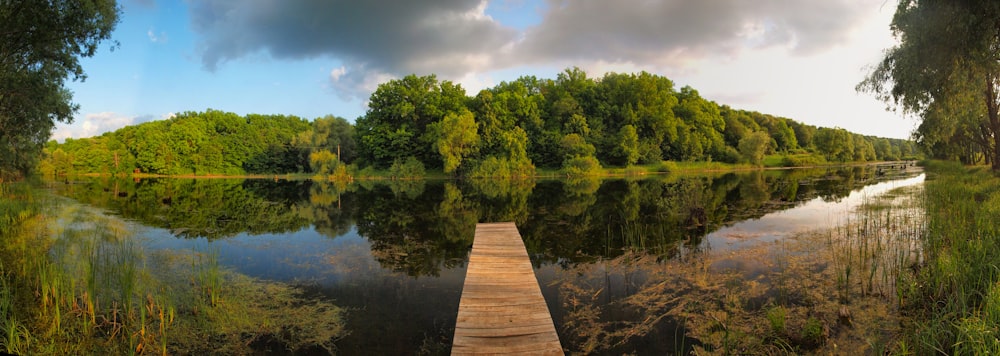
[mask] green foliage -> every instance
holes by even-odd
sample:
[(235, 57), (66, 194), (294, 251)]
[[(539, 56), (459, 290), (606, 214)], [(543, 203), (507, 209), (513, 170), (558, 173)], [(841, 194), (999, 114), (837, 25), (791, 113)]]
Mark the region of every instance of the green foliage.
[(445, 117), (439, 124), (439, 138), (436, 143), (437, 149), (444, 163), (444, 173), (453, 173), (458, 169), (464, 158), (472, 154), (478, 149), (479, 137), (477, 134), (477, 126), (474, 120), (472, 113), (464, 109), (459, 113), (449, 113)]
[(466, 109), (466, 98), (464, 88), (449, 81), (438, 82), (435, 75), (419, 77), (412, 74), (403, 78), (380, 84), (369, 100), (369, 108), (366, 115), (356, 120), (356, 127), (359, 156), (368, 164), (386, 168), (395, 160), (413, 156), (425, 165), (435, 165), (441, 161), (435, 146), (438, 139), (436, 130), (431, 130), (432, 124), (440, 122), (450, 113), (458, 113)]
[(339, 156), (341, 161), (348, 164), (353, 162), (357, 155), (357, 146), (355, 140), (356, 133), (353, 125), (344, 118), (328, 115), (314, 120), (310, 129), (299, 133), (292, 139), (291, 144), (297, 148), (300, 152), (306, 152), (324, 150), (335, 153)]
[(765, 166), (798, 167), (804, 167), (822, 165), (827, 163), (823, 157), (815, 154), (790, 154), (786, 155), (775, 156), (780, 159), (774, 164), (769, 164), (765, 163)]
[(824, 338), (823, 325), (821, 321), (814, 317), (810, 316), (803, 326), (802, 335), (805, 343), (812, 345), (820, 345), (825, 341)]
[[(525, 77), (480, 91), (474, 98), (467, 98), (461, 86), (429, 76), (409, 76), (382, 84), (372, 95), (367, 113), (354, 126), (341, 117), (327, 116), (308, 121), (293, 116), (252, 114), (244, 116), (210, 109), (203, 112), (186, 112), (170, 119), (129, 126), (101, 136), (45, 145), (40, 169), (45, 176), (91, 173), (122, 176), (133, 172), (169, 175), (220, 175), (314, 173), (322, 177), (336, 176), (348, 179), (356, 170), (344, 164), (370, 169), (368, 175), (396, 164), (397, 170), (411, 157), (430, 170), (479, 177), (523, 177), (535, 175), (533, 169), (587, 171), (600, 166), (625, 167), (636, 164), (659, 165), (662, 161), (739, 163), (744, 160), (759, 165), (761, 135), (766, 136), (765, 153), (775, 150), (798, 154), (816, 152), (834, 161), (860, 161), (913, 156), (917, 151), (912, 142), (856, 135), (841, 129), (820, 129), (784, 118), (722, 106), (701, 97), (692, 87), (674, 89), (672, 80), (648, 73), (628, 74), (609, 73), (597, 81), (576, 68), (561, 72), (554, 81)], [(412, 171), (401, 176), (414, 177)]]
[(819, 128), (814, 139), (817, 149), (826, 156), (828, 160), (832, 161), (847, 162), (853, 160), (855, 153), (854, 140), (851, 133), (841, 128), (836, 128), (832, 129), (826, 128)]
[(83, 81), (86, 77), (79, 58), (94, 56), (101, 42), (108, 40), (119, 19), (120, 10), (114, 0), (54, 0), (50, 1), (5, 1), (0, 4), (0, 178), (24, 175), (34, 168), (56, 121), (69, 123), (79, 106), (72, 103), (72, 94), (64, 85), (68, 78)]
[(506, 158), (488, 157), (475, 166), (469, 174), (470, 177), (479, 178), (521, 178), (530, 177), (535, 174), (535, 168), (527, 158), (520, 161), (513, 161)]
[(779, 335), (785, 333), (786, 317), (787, 312), (784, 307), (780, 306), (775, 306), (767, 310), (766, 316), (770, 324), (772, 332)]
[(328, 176), (334, 174), (339, 169), (346, 165), (342, 162), (341, 162), (335, 154), (324, 149), (313, 152), (309, 155), (310, 166), (314, 172), (319, 176)]
[(621, 157), (625, 165), (632, 165), (638, 162), (640, 154), (638, 136), (635, 127), (632, 125), (624, 125), (620, 131), (618, 137), (618, 146), (616, 147), (618, 155)]
[(566, 159), (571, 159), (577, 157), (593, 156), (596, 150), (594, 146), (586, 142), (584, 138), (579, 135), (574, 133), (575, 134), (569, 134), (563, 137), (559, 146), (562, 148), (562, 156)]
[(1000, 274), (995, 266), (1000, 266), (1000, 250), (994, 248), (1000, 241), (1000, 179), (983, 168), (967, 168), (952, 162), (930, 161), (925, 166), (929, 176), (925, 185), (926, 231), (921, 240), (923, 260), (913, 282), (900, 289), (904, 299), (903, 309), (914, 322), (904, 330), (916, 354), (940, 353), (949, 354), (989, 354), (997, 351), (996, 335), (1000, 330)]
[(756, 166), (761, 166), (764, 155), (768, 149), (771, 141), (765, 133), (757, 131), (750, 134), (743, 138), (739, 142), (739, 151), (744, 161)]
[(566, 160), (562, 170), (564, 174), (571, 177), (590, 176), (600, 174), (601, 170), (600, 164), (596, 158), (592, 156), (576, 156)]
[(996, 20), (1000, 15), (1000, 8), (994, 2), (982, 0), (974, 1), (907, 0), (899, 2), (890, 27), (899, 43), (884, 52), (883, 58), (857, 87), (859, 91), (870, 92), (891, 106), (922, 117), (923, 121), (917, 131), (918, 138), (935, 157), (960, 158), (967, 162), (982, 159), (990, 163), (994, 170), (1000, 170), (1000, 98), (997, 91), (1000, 80), (1000, 63), (996, 59), (1000, 51), (1000, 37), (996, 36), (998, 29)]
[(424, 166), (419, 160), (412, 156), (408, 156), (405, 160), (398, 159), (392, 162), (389, 171), (390, 176), (394, 178), (422, 178), (426, 174)]

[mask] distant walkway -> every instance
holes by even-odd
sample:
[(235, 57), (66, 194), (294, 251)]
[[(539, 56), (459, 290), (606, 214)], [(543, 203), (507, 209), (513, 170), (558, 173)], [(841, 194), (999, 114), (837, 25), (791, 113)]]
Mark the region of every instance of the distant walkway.
[(521, 237), (514, 223), (500, 223), (477, 224), (473, 245), (461, 298), (451, 355), (500, 354), (562, 355), (563, 351), (546, 304), (541, 292)]

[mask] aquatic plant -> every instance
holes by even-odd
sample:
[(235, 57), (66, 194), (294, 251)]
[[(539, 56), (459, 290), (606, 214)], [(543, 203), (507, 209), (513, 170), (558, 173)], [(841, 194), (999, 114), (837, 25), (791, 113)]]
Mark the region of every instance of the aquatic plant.
[(340, 309), (326, 301), (305, 299), (295, 287), (260, 281), (227, 271), (218, 264), (217, 253), (199, 254), (180, 251), (147, 251), (139, 235), (141, 227), (81, 206), (68, 200), (58, 200), (14, 228), (0, 233), (0, 317), (0, 351), (16, 354), (163, 354), (246, 353), (278, 347), (284, 350), (334, 350), (334, 342), (345, 333)]

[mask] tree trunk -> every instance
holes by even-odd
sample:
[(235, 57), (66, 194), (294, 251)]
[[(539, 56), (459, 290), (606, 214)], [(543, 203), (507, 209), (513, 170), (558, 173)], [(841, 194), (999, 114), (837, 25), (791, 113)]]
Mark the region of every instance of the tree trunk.
[(986, 102), (989, 125), (993, 139), (991, 163), (991, 169), (995, 172), (1000, 171), (1000, 117), (998, 117), (998, 100), (996, 90), (996, 74), (991, 72), (986, 74), (986, 89), (984, 93)]

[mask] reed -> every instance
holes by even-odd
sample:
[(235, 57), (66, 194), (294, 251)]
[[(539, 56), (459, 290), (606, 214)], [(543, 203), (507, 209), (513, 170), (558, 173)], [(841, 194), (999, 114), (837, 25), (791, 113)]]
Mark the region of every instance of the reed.
[(4, 278), (0, 277), (0, 349), (9, 354), (25, 354), (29, 348), (30, 344), (30, 335), (27, 329), (21, 322), (15, 312), (14, 294), (9, 282)]
[[(55, 201), (42, 203), (42, 199), (33, 199), (33, 213), (26, 218), (8, 219), (3, 221), (19, 221), (14, 228), (0, 231), (0, 353), (23, 354), (247, 354), (256, 352), (249, 345), (253, 340), (264, 335), (284, 343), (292, 351), (320, 347), (333, 351), (333, 342), (345, 333), (340, 309), (328, 302), (304, 299), (296, 288), (248, 278), (223, 269), (218, 262), (218, 250), (193, 254), (183, 251), (147, 251), (140, 235), (142, 228), (66, 200), (47, 198)], [(206, 287), (203, 292), (191, 290), (192, 281), (198, 281), (196, 288)], [(0, 197), (8, 198), (12, 190), (4, 187)], [(14, 206), (0, 198), (0, 206)]]
[(953, 163), (931, 162), (926, 166), (930, 176), (925, 188), (927, 232), (919, 242), (924, 253), (921, 263), (917, 265), (914, 280), (901, 294), (906, 297), (905, 312), (912, 321), (908, 326), (906, 344), (916, 354), (940, 353), (947, 354), (997, 354), (1000, 350), (1000, 342), (996, 337), (1000, 330), (1000, 242), (1000, 179), (985, 168), (967, 168)]
[[(865, 197), (862, 202), (849, 217), (847, 223), (829, 234), (827, 239), (833, 255), (833, 263), (837, 277), (837, 290), (841, 304), (850, 304), (854, 297), (877, 296), (892, 300), (899, 306), (902, 300), (901, 290), (905, 290), (909, 278), (908, 269), (920, 261), (919, 242), (926, 229), (923, 217), (923, 201), (920, 192), (901, 192), (897, 190), (875, 197)], [(921, 189), (918, 187), (907, 187), (900, 190)]]
[(223, 286), (223, 279), (218, 260), (219, 254), (219, 249), (211, 249), (204, 252), (195, 252), (197, 259), (193, 261), (193, 265), (195, 280), (202, 296), (207, 300), (210, 306), (216, 306), (222, 301), (220, 293)]

